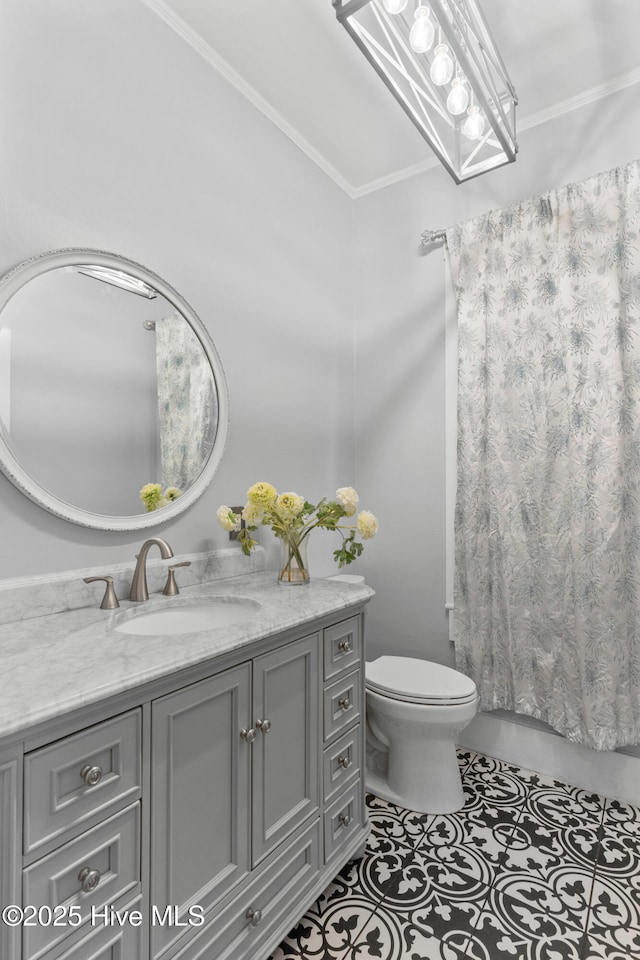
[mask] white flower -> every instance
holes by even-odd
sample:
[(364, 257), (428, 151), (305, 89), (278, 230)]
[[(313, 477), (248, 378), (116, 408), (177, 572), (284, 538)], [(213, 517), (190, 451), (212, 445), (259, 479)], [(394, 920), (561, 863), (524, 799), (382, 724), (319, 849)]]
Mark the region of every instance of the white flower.
[(305, 503), (305, 498), (292, 492), (287, 492), (279, 495), (276, 501), (275, 508), (278, 515), (285, 521), (290, 521), (299, 515), (303, 508)]
[(375, 536), (378, 531), (378, 520), (373, 514), (367, 511), (363, 511), (358, 515), (357, 522), (357, 528), (359, 533), (363, 540), (369, 539)]
[(222, 505), (217, 509), (216, 514), (218, 521), (223, 528), (228, 531), (232, 531), (236, 529), (236, 524), (237, 520), (236, 516), (228, 506)]
[(345, 511), (346, 516), (352, 516), (355, 514), (359, 500), (359, 496), (353, 487), (341, 487), (336, 492), (336, 499), (339, 504)]
[(264, 508), (260, 505), (254, 503), (248, 502), (245, 506), (242, 513), (242, 518), (249, 527), (257, 526), (262, 522), (264, 515)]

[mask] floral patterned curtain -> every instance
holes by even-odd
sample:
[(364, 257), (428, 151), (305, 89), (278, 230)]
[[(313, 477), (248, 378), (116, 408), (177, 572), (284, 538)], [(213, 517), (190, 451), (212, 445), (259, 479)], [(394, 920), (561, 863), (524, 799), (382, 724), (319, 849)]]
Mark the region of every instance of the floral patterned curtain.
[(458, 474), (455, 525), (455, 630), (458, 667), (477, 682), (481, 709), (505, 708), (541, 719), (571, 740), (600, 750), (640, 743), (640, 161), (629, 165), (469, 221), (447, 232), (458, 310)]
[(162, 483), (163, 487), (174, 486), (184, 492), (194, 482), (204, 466), (212, 449), (217, 421), (217, 401), (211, 368), (200, 342), (188, 323), (177, 314), (156, 320), (156, 354)]

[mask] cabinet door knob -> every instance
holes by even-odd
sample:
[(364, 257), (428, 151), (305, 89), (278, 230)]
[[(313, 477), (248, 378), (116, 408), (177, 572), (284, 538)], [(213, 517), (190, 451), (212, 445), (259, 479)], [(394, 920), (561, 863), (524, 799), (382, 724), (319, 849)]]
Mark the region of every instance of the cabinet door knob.
[(342, 652), (349, 652), (351, 649), (351, 645), (349, 640), (343, 640), (338, 643), (338, 649)]
[(345, 813), (341, 813), (338, 817), (339, 824), (343, 827), (345, 827), (349, 825), (351, 821), (351, 817)]
[(252, 743), (256, 737), (256, 733), (255, 729), (251, 728), (243, 728), (240, 732), (240, 737), (248, 743)]
[(262, 911), (249, 908), (246, 912), (246, 916), (249, 921), (251, 926), (255, 927), (261, 922), (262, 918)]
[(94, 870), (88, 867), (84, 867), (78, 874), (78, 880), (80, 880), (82, 892), (89, 893), (96, 889), (102, 876), (98, 870)]
[(345, 770), (346, 769), (351, 766), (352, 762), (351, 758), (348, 756), (339, 756), (337, 760), (338, 765), (342, 766)]
[(343, 697), (338, 700), (338, 706), (344, 710), (350, 709), (351, 705), (351, 701), (349, 697)]
[(80, 776), (81, 778), (87, 786), (94, 786), (98, 784), (102, 778), (103, 774), (102, 768), (98, 765), (85, 764), (80, 771)]
[(263, 719), (257, 719), (255, 725), (256, 727), (261, 730), (263, 734), (268, 733), (271, 728), (271, 721), (267, 719), (261, 720)]

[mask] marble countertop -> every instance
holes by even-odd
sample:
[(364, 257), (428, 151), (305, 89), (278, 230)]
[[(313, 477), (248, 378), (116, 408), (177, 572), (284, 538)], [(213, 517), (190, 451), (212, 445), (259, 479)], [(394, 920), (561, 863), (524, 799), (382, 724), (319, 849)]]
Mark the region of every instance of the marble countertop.
[[(313, 579), (308, 585), (291, 587), (279, 585), (273, 571), (196, 584), (183, 588), (177, 599), (154, 595), (144, 604), (123, 601), (116, 611), (104, 611), (92, 606), (0, 624), (0, 739), (78, 709), (285, 630), (340, 611), (366, 602), (375, 594), (368, 586), (331, 579)], [(144, 611), (164, 608), (197, 597), (246, 597), (261, 605), (247, 620), (201, 632), (187, 633), (174, 636), (137, 636), (114, 630), (115, 625)]]

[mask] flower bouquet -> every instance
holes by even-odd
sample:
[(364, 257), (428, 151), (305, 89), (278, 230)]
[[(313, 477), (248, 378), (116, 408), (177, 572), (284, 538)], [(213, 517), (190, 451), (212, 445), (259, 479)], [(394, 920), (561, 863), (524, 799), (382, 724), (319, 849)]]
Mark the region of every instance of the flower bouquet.
[(241, 520), (246, 524), (237, 535), (243, 551), (247, 556), (258, 543), (250, 534), (260, 525), (270, 526), (282, 547), (282, 560), (278, 579), (281, 583), (296, 584), (308, 583), (310, 578), (306, 556), (307, 539), (312, 530), (318, 527), (341, 532), (342, 545), (334, 551), (334, 557), (340, 568), (358, 558), (363, 550), (363, 544), (355, 538), (359, 535), (362, 541), (372, 538), (378, 532), (378, 521), (372, 513), (362, 510), (352, 524), (340, 524), (341, 519), (355, 517), (359, 500), (357, 492), (350, 486), (337, 489), (335, 500), (322, 499), (316, 506), (294, 492), (279, 493), (270, 483), (260, 482), (253, 485), (247, 493), (247, 502), (241, 514), (236, 514), (226, 505), (219, 506), (216, 517), (223, 528), (230, 531), (236, 530)]
[(163, 493), (160, 483), (147, 483), (141, 488), (139, 496), (148, 513), (163, 507), (174, 501), (181, 496), (181, 490), (176, 487), (168, 486)]

